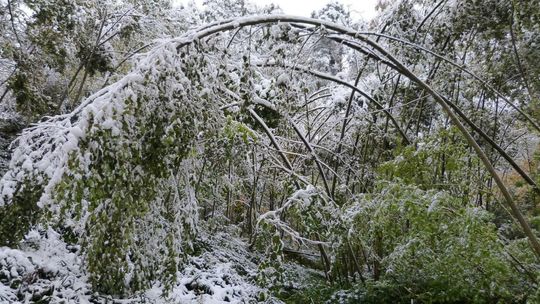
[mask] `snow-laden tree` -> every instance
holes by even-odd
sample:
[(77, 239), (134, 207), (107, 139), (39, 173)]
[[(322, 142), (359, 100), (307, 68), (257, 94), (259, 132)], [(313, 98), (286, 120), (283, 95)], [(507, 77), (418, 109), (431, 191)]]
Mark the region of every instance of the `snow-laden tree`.
[[(431, 274), (446, 269), (463, 254), (469, 255), (457, 265), (463, 269), (475, 265), (480, 247), (488, 265), (515, 276), (509, 257), (501, 253), (495, 228), (484, 211), (476, 211), (473, 197), (486, 193), (482, 185), (487, 175), (500, 189), (486, 198), (500, 197), (530, 242), (529, 257), (540, 254), (537, 236), (519, 209), (495, 165), (515, 168), (522, 178), (536, 188), (535, 182), (493, 137), (466, 108), (463, 95), (448, 89), (444, 83), (475, 85), (499, 97), (508, 108), (508, 116), (519, 117), (533, 129), (539, 127), (523, 110), (456, 59), (439, 56), (437, 47), (418, 43), (418, 20), (429, 19), (430, 13), (422, 14), (416, 6), (404, 1), (388, 9), (388, 35), (350, 28), (324, 20), (277, 15), (265, 15), (218, 21), (194, 29), (177, 38), (166, 40), (148, 52), (127, 75), (91, 95), (69, 114), (53, 117), (24, 131), (16, 141), (11, 168), (1, 182), (0, 244), (14, 247), (33, 226), (48, 226), (57, 231), (70, 243), (81, 245), (85, 266), (95, 290), (123, 297), (151, 287), (156, 281), (172, 287), (183, 260), (189, 254), (203, 218), (214, 231), (231, 222), (240, 226), (254, 248), (263, 248), (268, 256), (260, 266), (265, 284), (284, 280), (282, 257), (285, 247), (297, 245), (319, 253), (326, 278), (330, 283), (357, 277), (365, 284), (387, 277), (408, 285), (404, 277), (391, 274), (391, 269), (413, 270), (416, 255), (424, 260)], [(320, 69), (320, 62), (311, 59), (326, 44), (346, 55), (343, 73), (332, 74)], [(478, 239), (457, 228), (442, 234), (440, 244), (456, 249), (445, 252), (433, 244), (443, 226), (468, 224), (485, 239)], [(507, 297), (513, 287), (501, 282), (501, 293), (487, 292), (485, 298)], [(431, 261), (428, 254), (415, 255), (418, 248), (448, 255), (446, 259)], [(471, 273), (464, 271), (435, 282), (443, 284)], [(472, 246), (458, 243), (461, 238)], [(482, 115), (493, 115), (489, 108)], [(441, 207), (430, 204), (441, 201)], [(478, 286), (489, 286), (484, 280)]]
[(2, 46), (0, 67), (9, 70), (0, 80), (0, 101), (13, 107), (30, 123), (44, 116), (65, 113), (75, 108), (83, 98), (100, 89), (105, 85), (123, 76), (130, 68), (133, 57), (150, 46), (155, 39), (177, 37), (191, 25), (191, 16), (197, 16), (188, 7), (180, 9), (173, 9), (168, 1), (143, 2), (135, 1), (17, 1), (1, 2), (0, 22), (3, 29), (0, 41)]

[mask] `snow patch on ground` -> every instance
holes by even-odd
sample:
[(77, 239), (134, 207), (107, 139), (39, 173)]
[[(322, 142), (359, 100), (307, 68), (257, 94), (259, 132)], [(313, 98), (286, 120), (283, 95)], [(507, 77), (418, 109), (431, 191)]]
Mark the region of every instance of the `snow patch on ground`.
[(91, 292), (86, 276), (80, 270), (81, 260), (78, 254), (79, 246), (70, 246), (61, 240), (59, 235), (53, 229), (30, 231), (21, 245), (21, 249), (13, 249), (6, 247), (0, 247), (0, 303), (27, 303), (47, 299), (52, 303), (88, 303)]
[(183, 268), (177, 275), (177, 283), (168, 293), (160, 282), (155, 282), (153, 287), (131, 298), (119, 299), (101, 295), (93, 292), (83, 268), (83, 262), (79, 247), (66, 244), (57, 232), (51, 229), (37, 229), (29, 232), (19, 249), (0, 247), (0, 303), (30, 303), (42, 300), (48, 303), (200, 303), (281, 303), (281, 301), (268, 297), (269, 291), (255, 284), (258, 262), (260, 257), (248, 250), (248, 246), (244, 241), (222, 232), (214, 233), (202, 232), (197, 241), (198, 254), (189, 257)]

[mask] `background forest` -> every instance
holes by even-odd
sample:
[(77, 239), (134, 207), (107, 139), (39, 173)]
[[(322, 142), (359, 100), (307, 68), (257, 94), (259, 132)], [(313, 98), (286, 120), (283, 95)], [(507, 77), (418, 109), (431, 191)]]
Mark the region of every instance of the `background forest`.
[(540, 251), (540, 156), (538, 152), (540, 125), (540, 0), (380, 0), (374, 20), (354, 20), (348, 10), (338, 2), (330, 3), (307, 18), (283, 15), (278, 6), (259, 7), (243, 0), (205, 0), (203, 5), (174, 6), (168, 0), (0, 0), (0, 140), (3, 178), (0, 183), (0, 303), (536, 303), (540, 303)]

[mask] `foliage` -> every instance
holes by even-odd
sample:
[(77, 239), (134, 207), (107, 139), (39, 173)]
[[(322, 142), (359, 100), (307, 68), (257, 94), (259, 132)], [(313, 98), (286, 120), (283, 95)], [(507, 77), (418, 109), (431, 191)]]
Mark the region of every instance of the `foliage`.
[[(11, 164), (0, 185), (0, 246), (5, 261), (28, 266), (29, 273), (0, 264), (1, 289), (24, 275), (46, 276), (51, 282), (60, 278), (21, 258), (53, 243), (78, 266), (80, 279), (101, 297), (181, 301), (271, 301), (271, 292), (288, 302), (469, 302), (482, 303), (535, 301), (538, 297), (538, 262), (528, 245), (523, 229), (529, 221), (534, 231), (526, 235), (533, 241), (538, 229), (538, 162), (532, 158), (538, 142), (538, 112), (538, 21), (538, 2), (429, 0), (379, 1), (380, 15), (368, 23), (356, 20), (342, 4), (332, 2), (313, 14), (314, 19), (267, 15), (280, 11), (275, 5), (261, 8), (242, 0), (209, 0), (202, 10), (193, 5), (174, 9), (169, 1), (34, 1), (14, 0), (0, 3), (0, 100), (33, 124), (14, 143)], [(516, 201), (513, 214), (522, 213), (525, 218), (516, 225), (503, 202)], [(456, 127), (458, 121), (441, 112), (440, 105), (447, 105), (472, 135)], [(215, 244), (208, 240), (226, 231), (228, 239)], [(36, 238), (36, 232), (48, 236), (27, 246), (29, 235)], [(241, 286), (250, 286), (249, 295), (243, 296)], [(298, 284), (290, 280), (295, 276), (305, 278)], [(485, 155), (470, 147), (476, 142)], [(16, 296), (8, 286), (10, 301)]]
[(422, 301), (432, 301), (440, 303), (466, 301), (482, 302), (519, 300), (524, 295), (521, 274), (511, 267), (503, 245), (499, 240), (496, 227), (491, 223), (492, 215), (480, 208), (466, 206), (458, 199), (445, 192), (427, 191), (411, 186), (383, 182), (379, 184), (377, 193), (364, 196), (359, 203), (350, 208), (351, 228), (350, 235), (355, 237), (364, 248), (374, 248), (366, 253), (369, 259), (380, 261), (382, 269), (381, 280), (391, 285), (395, 285), (400, 291), (409, 293), (411, 298)]
[[(186, 88), (199, 88), (201, 79), (187, 68), (171, 53), (163, 50), (158, 57), (147, 60), (149, 68), (155, 61), (176, 62), (180, 65), (163, 66), (159, 71), (143, 67), (140, 74), (145, 76), (128, 76), (116, 87), (95, 96), (96, 100), (82, 111), (57, 123), (65, 125), (59, 129), (54, 123), (47, 133), (50, 138), (36, 137), (31, 133), (20, 139), (20, 149), (31, 147), (34, 140), (47, 140), (48, 144), (41, 147), (45, 152), (37, 159), (28, 156), (13, 161), (20, 164), (25, 163), (18, 172), (10, 172), (14, 180), (26, 175), (36, 178), (33, 183), (22, 181), (22, 190), (4, 198), (10, 200), (10, 204), (2, 208), (14, 213), (21, 206), (39, 206), (47, 210), (46, 222), (72, 232), (87, 254), (86, 262), (92, 283), (97, 291), (119, 295), (149, 287), (151, 282), (159, 277), (164, 282), (174, 280), (178, 265), (196, 231), (197, 223), (197, 207), (190, 179), (194, 142), (203, 124), (209, 132), (218, 121), (210, 121), (212, 105), (206, 103), (204, 97)], [(205, 65), (203, 58), (190, 57), (191, 69)], [(33, 202), (26, 198), (36, 186), (45, 189), (44, 194), (31, 196)], [(179, 81), (190, 84), (185, 87), (178, 83), (173, 90), (168, 86)], [(101, 102), (104, 94), (110, 96), (107, 102)], [(63, 164), (53, 169), (49, 166), (53, 163)], [(192, 101), (179, 104), (178, 99)], [(4, 183), (5, 190), (9, 184)]]
[(459, 197), (462, 197), (465, 203), (469, 200), (470, 196), (476, 194), (477, 189), (473, 188), (471, 182), (475, 177), (470, 175), (466, 168), (473, 166), (478, 166), (479, 162), (477, 158), (471, 157), (466, 145), (459, 136), (457, 129), (452, 127), (447, 130), (442, 129), (436, 134), (424, 139), (415, 146), (407, 146), (395, 149), (396, 156), (391, 160), (380, 165), (378, 169), (380, 178), (386, 180), (400, 182), (409, 185), (415, 185), (427, 190), (432, 189), (445, 190)]

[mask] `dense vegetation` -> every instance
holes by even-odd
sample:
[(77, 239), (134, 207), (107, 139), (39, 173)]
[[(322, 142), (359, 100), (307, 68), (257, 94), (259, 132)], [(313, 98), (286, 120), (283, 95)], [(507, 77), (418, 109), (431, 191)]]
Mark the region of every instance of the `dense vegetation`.
[(540, 255), (540, 205), (538, 137), (540, 130), (540, 0), (421, 0), (379, 1), (379, 15), (372, 21), (354, 20), (343, 4), (331, 3), (307, 18), (282, 15), (275, 5), (261, 8), (241, 0), (206, 0), (202, 9), (193, 5), (174, 7), (166, 0), (140, 1), (0, 0), (0, 98), (3, 118), (27, 126), (12, 144), (11, 163), (0, 184), (0, 260), (0, 302), (105, 302), (114, 299), (137, 302), (398, 303), (539, 303)]

